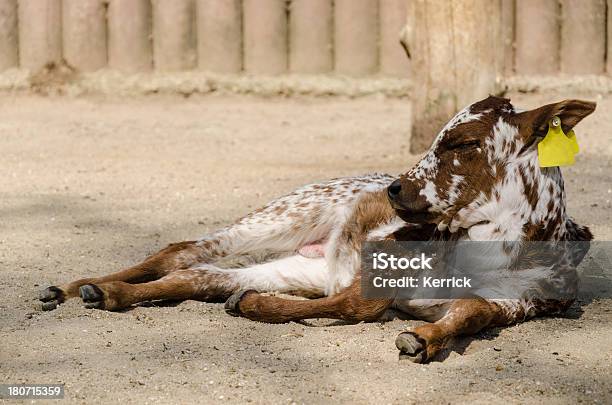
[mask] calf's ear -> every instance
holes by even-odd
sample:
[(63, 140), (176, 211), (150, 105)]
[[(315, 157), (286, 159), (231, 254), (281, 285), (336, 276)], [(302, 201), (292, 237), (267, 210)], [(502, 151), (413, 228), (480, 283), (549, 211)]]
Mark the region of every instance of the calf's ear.
[(594, 112), (596, 106), (595, 102), (579, 100), (565, 100), (560, 102), (546, 105), (533, 110), (523, 112), (517, 115), (520, 125), (525, 131), (525, 136), (545, 136), (548, 131), (548, 124), (552, 118), (556, 116), (560, 118), (563, 131), (567, 133), (584, 118)]

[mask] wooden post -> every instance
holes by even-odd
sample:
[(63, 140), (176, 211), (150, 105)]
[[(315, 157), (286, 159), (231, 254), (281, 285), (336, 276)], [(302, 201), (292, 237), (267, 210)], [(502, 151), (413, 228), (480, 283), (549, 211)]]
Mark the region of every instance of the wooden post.
[(579, 74), (602, 74), (605, 70), (606, 36), (606, 0), (563, 0), (562, 4), (561, 45), (561, 69), (562, 73)]
[(607, 0), (607, 50), (606, 67), (606, 71), (608, 75), (612, 75), (612, 0)]
[(36, 71), (42, 68), (47, 64), (53, 62), (57, 63), (61, 60), (62, 54), (61, 15), (61, 0), (18, 0), (19, 44), (19, 56), (20, 66), (32, 71)]
[(13, 67), (18, 65), (18, 31), (17, 24), (17, 0), (0, 0), (0, 71)]
[(335, 33), (334, 38), (335, 60), (335, 69), (338, 73), (350, 75), (363, 75), (375, 73), (378, 69), (378, 0), (335, 0)]
[(287, 25), (286, 4), (285, 0), (243, 0), (244, 58), (244, 70), (249, 73), (274, 75), (286, 72), (288, 67), (287, 52)]
[(223, 73), (239, 73), (242, 69), (242, 13), (240, 0), (197, 0), (197, 32), (198, 54), (198, 67), (205, 70)]
[(333, 68), (332, 36), (333, 32), (333, 8), (331, 0), (294, 0), (290, 3), (289, 22), (289, 53), (289, 67), (291, 72), (304, 73), (323, 73), (330, 72)]
[(542, 74), (554, 74), (559, 71), (560, 27), (560, 6), (558, 0), (516, 0), (516, 42), (515, 65), (516, 72), (523, 75)]
[(108, 11), (108, 22), (109, 26), (108, 39), (108, 48), (109, 67), (129, 72), (144, 71), (152, 70), (152, 43), (151, 4), (149, 0), (110, 0)]
[(411, 146), (412, 153), (419, 153), (427, 149), (443, 125), (460, 109), (497, 91), (500, 68), (498, 52), (501, 47), (501, 3), (488, 0), (454, 0), (448, 1), (414, 0), (415, 15), (409, 19), (409, 24), (414, 24), (412, 39), (408, 38), (408, 45), (411, 51), (413, 71), (414, 82), (413, 111), (414, 122)]
[(405, 52), (400, 45), (400, 33), (406, 22), (408, 5), (406, 0), (379, 0), (380, 20), (380, 72), (386, 75), (407, 78), (409, 75), (409, 60)]
[(93, 71), (105, 67), (107, 63), (106, 24), (106, 8), (103, 0), (63, 0), (62, 6), (63, 57), (69, 65), (79, 70), (86, 71)]
[(190, 69), (196, 67), (195, 32), (194, 24), (195, 16), (195, 5), (193, 0), (152, 0), (153, 10), (153, 42), (154, 66), (156, 70), (165, 71), (177, 71)]

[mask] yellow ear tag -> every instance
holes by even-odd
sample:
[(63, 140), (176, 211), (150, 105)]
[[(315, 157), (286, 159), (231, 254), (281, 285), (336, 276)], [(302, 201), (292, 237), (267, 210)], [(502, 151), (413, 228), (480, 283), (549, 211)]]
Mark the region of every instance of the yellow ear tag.
[(569, 135), (574, 137), (569, 137), (565, 135), (561, 127), (561, 122), (559, 117), (554, 117), (549, 123), (549, 129), (547, 134), (544, 138), (538, 145), (538, 154), (540, 167), (546, 167), (569, 166), (575, 163), (574, 156), (578, 149), (578, 145), (572, 130)]
[(579, 153), (579, 146), (577, 141), (575, 132), (572, 130), (570, 130), (567, 134), (567, 136), (571, 142), (572, 144), (572, 149), (574, 153), (575, 154)]

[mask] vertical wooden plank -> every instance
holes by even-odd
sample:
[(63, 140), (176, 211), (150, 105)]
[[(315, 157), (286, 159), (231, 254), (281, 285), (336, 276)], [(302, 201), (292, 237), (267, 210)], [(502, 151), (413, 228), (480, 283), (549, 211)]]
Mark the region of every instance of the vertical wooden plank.
[(63, 0), (62, 7), (62, 22), (63, 52), (64, 58), (69, 65), (79, 70), (86, 71), (93, 71), (105, 67), (107, 63), (106, 24), (106, 9), (104, 0)]
[(606, 65), (606, 72), (610, 75), (612, 75), (612, 0), (607, 0), (607, 42)]
[(156, 70), (165, 71), (176, 71), (190, 69), (196, 67), (195, 15), (195, 4), (193, 0), (153, 0), (153, 36), (154, 66)]
[(0, 0), (0, 71), (13, 67), (18, 66), (18, 49), (17, 4), (17, 0)]
[(288, 66), (287, 49), (287, 23), (286, 4), (285, 0), (243, 0), (244, 56), (244, 68), (248, 73), (261, 74), (277, 74), (286, 72)]
[(435, 2), (435, 8), (430, 0), (414, 0), (415, 15), (408, 18), (409, 24), (414, 24), (412, 38), (408, 38), (408, 45), (411, 50), (414, 77), (419, 79), (414, 81), (413, 110), (414, 121), (411, 142), (411, 152), (419, 153), (427, 149), (441, 128), (453, 115), (459, 109), (497, 91), (500, 65), (498, 56), (501, 45), (501, 11), (499, 2), (487, 0), (456, 0)]
[(330, 72), (333, 68), (332, 38), (333, 32), (333, 6), (331, 0), (294, 0), (290, 3), (289, 22), (289, 66), (291, 72), (304, 73), (323, 73)]
[(516, 40), (515, 69), (518, 74), (553, 74), (558, 72), (560, 67), (560, 6), (558, 0), (516, 0)]
[(110, 0), (108, 11), (108, 51), (109, 67), (129, 72), (144, 71), (151, 70), (152, 66), (152, 26), (151, 22), (152, 16), (150, 0)]
[(602, 74), (605, 70), (606, 34), (606, 5), (605, 0), (562, 0), (561, 47), (561, 72), (572, 74)]
[(502, 60), (503, 71), (506, 76), (512, 75), (514, 72), (514, 47), (515, 38), (514, 40), (515, 32), (515, 0), (501, 0), (501, 32), (503, 44), (503, 62)]
[(39, 70), (49, 63), (61, 61), (62, 51), (61, 18), (61, 0), (18, 0), (19, 56), (20, 66), (33, 71)]
[(378, 69), (378, 0), (335, 0), (334, 31), (335, 67), (336, 72), (349, 75), (363, 75), (375, 73)]
[(242, 71), (242, 13), (240, 0), (197, 0), (197, 33), (198, 67), (205, 70), (223, 73), (236, 73)]
[(408, 5), (407, 0), (379, 0), (380, 26), (380, 72), (386, 75), (400, 77), (409, 77), (409, 61), (407, 56), (400, 44), (400, 33), (406, 22)]

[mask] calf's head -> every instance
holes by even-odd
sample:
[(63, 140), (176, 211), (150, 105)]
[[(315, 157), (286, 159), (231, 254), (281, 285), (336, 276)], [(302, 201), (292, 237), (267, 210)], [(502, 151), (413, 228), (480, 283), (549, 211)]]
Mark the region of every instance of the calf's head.
[(576, 100), (569, 100), (547, 105), (528, 111), (517, 111), (507, 99), (492, 96), (467, 107), (450, 120), (436, 137), (430, 149), (418, 164), (388, 187), (389, 200), (401, 218), (408, 222), (419, 223), (436, 223), (439, 230), (454, 232), (460, 228), (473, 228), (474, 237), (479, 238), (478, 232), (486, 232), (489, 239), (493, 229), (501, 232), (499, 239), (521, 238), (527, 224), (547, 225), (554, 216), (563, 217), (565, 213), (563, 183), (559, 167), (540, 168), (538, 163), (537, 144), (547, 134), (549, 122), (555, 117), (560, 117), (562, 129), (566, 133), (596, 108), (594, 103)]

